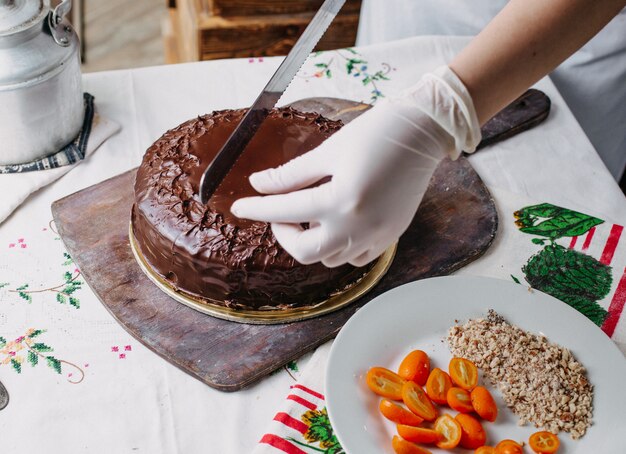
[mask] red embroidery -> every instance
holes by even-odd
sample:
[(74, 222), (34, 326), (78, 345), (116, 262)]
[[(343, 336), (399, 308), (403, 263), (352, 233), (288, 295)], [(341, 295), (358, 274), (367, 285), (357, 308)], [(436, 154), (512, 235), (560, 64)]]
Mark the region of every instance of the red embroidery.
[(623, 229), (623, 227), (619, 225), (613, 225), (611, 229), (610, 233), (600, 259), (600, 262), (606, 265), (610, 265), (614, 254), (620, 239)]
[(584, 251), (588, 250), (596, 230), (595, 226), (588, 231), (586, 236), (582, 247), (582, 251)]
[(291, 386), (292, 390), (294, 388), (300, 389), (318, 398), (323, 400), (325, 399), (323, 395), (304, 386), (299, 384), (296, 384)]
[(260, 443), (267, 444), (288, 454), (307, 454), (307, 453), (293, 444), (278, 436), (273, 434), (265, 434), (260, 441)]
[(611, 338), (614, 333), (615, 329), (622, 313), (626, 302), (626, 268), (623, 274), (614, 294), (608, 309), (608, 315), (602, 326), (602, 330)]
[(280, 422), (285, 425), (293, 429), (294, 429), (303, 434), (308, 430), (309, 426), (304, 423), (303, 422), (292, 417), (286, 413), (281, 412), (276, 414), (273, 420)]
[(291, 394), (287, 396), (287, 399), (292, 400), (298, 403), (311, 410), (317, 409), (317, 405), (314, 404), (299, 396), (292, 394)]

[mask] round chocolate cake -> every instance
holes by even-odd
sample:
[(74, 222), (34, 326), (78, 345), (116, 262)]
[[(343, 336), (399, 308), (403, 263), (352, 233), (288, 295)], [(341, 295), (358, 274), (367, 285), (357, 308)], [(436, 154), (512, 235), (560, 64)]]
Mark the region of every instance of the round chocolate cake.
[(135, 186), (135, 203), (132, 210), (132, 226), (137, 245), (151, 269), (177, 289), (193, 296), (236, 309), (283, 309), (314, 305), (351, 286), (361, 278), (369, 267), (358, 268), (348, 265), (330, 269), (321, 264), (303, 265), (294, 260), (276, 241), (269, 224), (237, 218), (229, 210), (236, 199), (257, 194), (247, 180), (251, 173), (280, 165), (316, 147), (341, 127), (341, 122), (332, 121), (314, 113), (301, 113), (290, 108), (274, 109), (206, 206), (201, 203), (198, 194), (200, 176), (245, 114), (245, 110), (230, 110), (220, 111), (191, 120), (167, 132), (147, 150), (137, 174)]

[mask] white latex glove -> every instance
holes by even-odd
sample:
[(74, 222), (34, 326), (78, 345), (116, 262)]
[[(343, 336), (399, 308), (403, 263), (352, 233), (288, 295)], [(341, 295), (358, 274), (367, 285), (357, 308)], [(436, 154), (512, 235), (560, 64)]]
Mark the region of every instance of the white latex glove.
[[(480, 140), (480, 129), (471, 98), (459, 78), (446, 66), (424, 76), (419, 83), (396, 98), (382, 100), (371, 109), (338, 131), (317, 148), (277, 168), (256, 173), (250, 176), (250, 183), (259, 193), (272, 195), (240, 199), (233, 204), (231, 210), (237, 217), (270, 222), (276, 239), (299, 263), (308, 264), (320, 261), (328, 267), (335, 267), (348, 262), (356, 266), (363, 266), (383, 253), (406, 230), (413, 218), (431, 177), (441, 159), (448, 156), (456, 159), (462, 150), (473, 151)], [(306, 188), (327, 176), (332, 177), (331, 181), (315, 188)], [(309, 223), (310, 229), (303, 229), (300, 223)]]

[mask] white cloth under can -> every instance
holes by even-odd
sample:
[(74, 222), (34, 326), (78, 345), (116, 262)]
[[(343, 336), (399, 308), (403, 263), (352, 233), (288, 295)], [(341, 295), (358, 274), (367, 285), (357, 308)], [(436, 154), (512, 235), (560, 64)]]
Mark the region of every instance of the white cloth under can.
[[(614, 178), (620, 179), (626, 165), (626, 8), (597, 35), (551, 74), (551, 78)], [(358, 41), (359, 46), (420, 35), (477, 35), (506, 4), (506, 0), (363, 0)]]

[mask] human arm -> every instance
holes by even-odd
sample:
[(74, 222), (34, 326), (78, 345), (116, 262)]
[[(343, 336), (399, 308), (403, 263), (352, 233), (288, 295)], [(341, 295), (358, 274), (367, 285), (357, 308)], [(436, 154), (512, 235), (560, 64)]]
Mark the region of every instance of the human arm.
[(449, 65), (466, 86), (472, 98), (479, 122), (483, 124), (540, 79), (549, 73), (593, 37), (626, 6), (626, 0), (510, 0), (500, 12), (452, 61)]
[[(251, 176), (251, 183), (261, 193), (274, 195), (240, 200), (233, 205), (233, 213), (237, 216), (271, 222), (275, 236), (287, 251), (303, 264), (321, 261), (328, 266), (336, 266), (347, 262), (360, 266), (375, 258), (404, 232), (414, 215), (439, 160), (446, 156), (455, 157), (462, 151), (473, 151), (480, 137), (479, 126), (561, 62), (604, 26), (624, 5), (624, 0), (526, 0), (511, 0), (505, 9), (447, 66), (425, 76), (421, 81), (398, 96), (386, 99), (340, 131), (315, 150), (281, 167)], [(332, 181), (317, 188), (308, 187), (325, 176), (332, 176)], [(300, 223), (309, 223), (311, 228), (307, 230), (301, 228)]]

